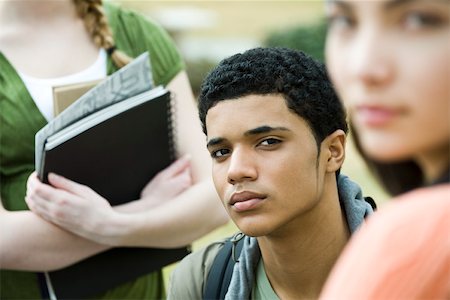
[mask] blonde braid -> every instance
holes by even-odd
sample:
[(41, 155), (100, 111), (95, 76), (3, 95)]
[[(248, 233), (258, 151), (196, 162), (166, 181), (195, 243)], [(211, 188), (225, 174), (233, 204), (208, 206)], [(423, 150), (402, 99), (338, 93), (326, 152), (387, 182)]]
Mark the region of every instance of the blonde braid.
[(109, 26), (103, 9), (102, 0), (73, 0), (80, 18), (82, 18), (85, 24), (87, 30), (93, 39), (96, 46), (103, 48), (111, 55), (112, 60), (116, 66), (120, 68), (129, 63), (132, 59), (120, 50), (116, 49), (115, 44), (110, 27)]

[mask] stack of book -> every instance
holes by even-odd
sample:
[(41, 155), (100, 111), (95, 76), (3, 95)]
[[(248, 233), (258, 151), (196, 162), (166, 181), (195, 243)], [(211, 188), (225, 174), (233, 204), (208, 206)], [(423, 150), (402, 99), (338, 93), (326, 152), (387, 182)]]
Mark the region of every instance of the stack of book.
[[(173, 162), (175, 155), (173, 135), (173, 121), (170, 92), (161, 86), (153, 87), (148, 53), (145, 53), (126, 66), (103, 81), (64, 87), (55, 91), (55, 113), (59, 112), (81, 93), (87, 92), (65, 109), (36, 134), (36, 169), (41, 180), (48, 183), (47, 176), (50, 171), (90, 187), (110, 202), (113, 206), (138, 199), (143, 188), (153, 176)], [(179, 260), (189, 252), (187, 246), (176, 249), (137, 248), (116, 248), (91, 257), (64, 269), (46, 273), (44, 277), (50, 298), (65, 299), (79, 299), (91, 297), (127, 281), (160, 269), (164, 266)]]

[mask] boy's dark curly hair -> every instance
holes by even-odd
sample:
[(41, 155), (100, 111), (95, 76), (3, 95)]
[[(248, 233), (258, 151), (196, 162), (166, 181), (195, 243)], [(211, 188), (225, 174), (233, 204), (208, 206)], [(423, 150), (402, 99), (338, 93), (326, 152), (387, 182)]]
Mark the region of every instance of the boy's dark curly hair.
[(207, 111), (220, 101), (234, 99), (249, 95), (281, 94), (285, 99), (287, 107), (304, 119), (309, 125), (315, 137), (318, 147), (329, 134), (340, 128), (347, 133), (346, 114), (328, 78), (325, 66), (311, 57), (300, 51), (284, 48), (257, 48), (249, 50), (241, 54), (237, 54), (221, 61), (207, 76), (202, 85), (198, 101), (199, 115), (204, 133), (208, 134), (205, 122)]

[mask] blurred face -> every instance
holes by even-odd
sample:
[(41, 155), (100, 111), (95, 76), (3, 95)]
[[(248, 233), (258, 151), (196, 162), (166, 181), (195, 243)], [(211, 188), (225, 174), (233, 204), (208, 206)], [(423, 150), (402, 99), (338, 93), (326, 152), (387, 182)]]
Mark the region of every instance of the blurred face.
[(313, 134), (305, 121), (286, 107), (285, 100), (279, 95), (250, 95), (238, 99), (221, 101), (208, 111), (206, 119), (208, 146), (213, 162), (213, 178), (216, 188), (224, 206), (233, 220), (244, 233), (253, 236), (258, 236), (274, 234), (293, 225), (295, 220), (311, 211), (316, 206), (322, 190), (324, 169)]
[(401, 0), (371, 1), (329, 0), (327, 4), (327, 12), (330, 22), (326, 50), (327, 62), (330, 75), (341, 98), (349, 109), (350, 117), (360, 139), (364, 151), (373, 159), (388, 162), (405, 159), (414, 159), (429, 173), (448, 168), (450, 136), (450, 112), (449, 108), (450, 96), (450, 0)]

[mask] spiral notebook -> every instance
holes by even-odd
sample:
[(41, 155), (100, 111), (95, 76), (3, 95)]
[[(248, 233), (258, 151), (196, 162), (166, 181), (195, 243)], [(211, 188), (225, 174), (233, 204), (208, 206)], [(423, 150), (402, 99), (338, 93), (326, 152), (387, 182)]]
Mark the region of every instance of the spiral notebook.
[[(45, 183), (49, 172), (53, 172), (90, 187), (110, 202), (112, 206), (138, 199), (142, 189), (150, 179), (174, 160), (172, 129), (171, 101), (170, 92), (162, 87), (157, 87), (109, 106), (83, 118), (47, 138), (45, 142), (43, 156), (43, 167), (39, 176)], [(189, 252), (186, 247), (175, 249), (117, 248), (94, 256), (64, 269), (47, 273), (47, 285), (50, 289), (50, 294), (54, 294), (57, 299), (80, 299), (94, 296), (120, 284), (159, 269), (184, 257)]]
[(141, 191), (145, 185), (156, 173), (169, 165), (174, 159), (172, 136), (172, 120), (170, 111), (170, 93), (162, 87), (158, 87), (102, 109), (74, 123), (60, 131), (48, 137), (45, 143), (43, 156), (44, 166), (39, 177), (47, 183), (47, 176), (49, 172), (57, 173), (79, 183), (87, 185), (115, 205), (138, 199)]

